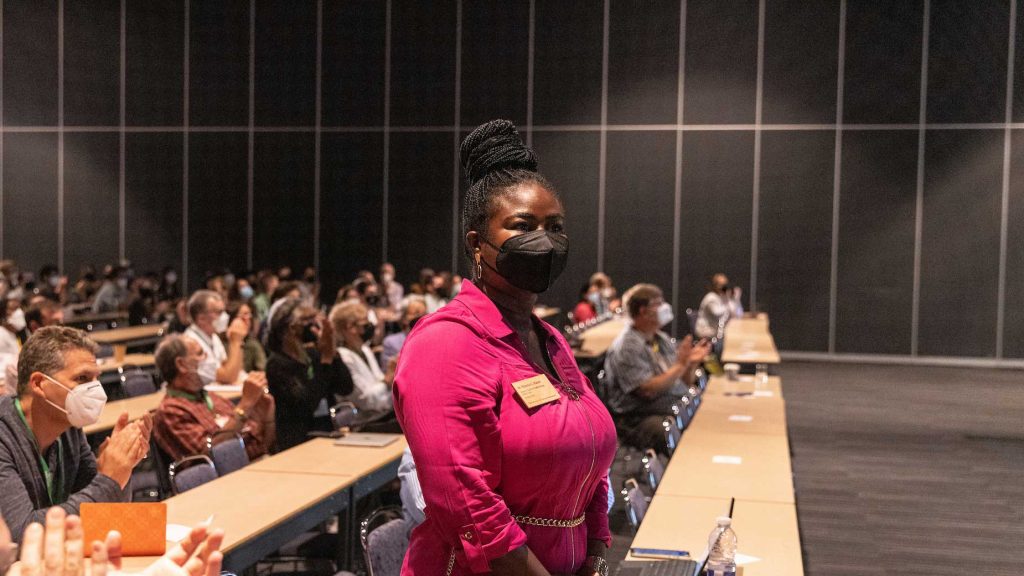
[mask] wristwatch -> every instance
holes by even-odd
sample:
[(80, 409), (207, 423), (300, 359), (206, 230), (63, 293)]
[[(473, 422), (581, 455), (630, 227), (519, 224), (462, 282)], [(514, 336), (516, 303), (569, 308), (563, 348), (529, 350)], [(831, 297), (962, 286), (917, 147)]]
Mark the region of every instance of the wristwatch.
[(246, 411), (239, 407), (235, 407), (234, 411), (236, 418), (244, 422), (248, 419), (248, 415)]
[(584, 567), (601, 576), (608, 576), (609, 572), (609, 566), (604, 557), (596, 556), (589, 556), (585, 558)]

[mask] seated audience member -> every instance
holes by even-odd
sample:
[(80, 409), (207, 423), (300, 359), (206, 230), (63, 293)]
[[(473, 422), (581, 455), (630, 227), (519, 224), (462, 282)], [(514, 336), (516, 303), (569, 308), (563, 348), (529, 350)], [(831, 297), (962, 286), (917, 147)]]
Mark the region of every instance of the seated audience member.
[(249, 303), (255, 294), (253, 287), (249, 283), (248, 279), (244, 277), (238, 277), (235, 281), (229, 291), (228, 299), (228, 303), (241, 302)]
[[(103, 541), (86, 542), (81, 518), (74, 514), (69, 515), (61, 507), (53, 507), (46, 511), (44, 522), (34, 522), (20, 535), (21, 543), (18, 561), (14, 562), (15, 549), (11, 544), (10, 532), (0, 516), (0, 575), (19, 576), (99, 576), (109, 574), (121, 574), (123, 554), (122, 537), (118, 532), (109, 532)], [(192, 528), (187, 537), (168, 549), (165, 554), (137, 574), (141, 576), (219, 576), (223, 558), (220, 548), (225, 533), (219, 529), (211, 530), (203, 523)], [(90, 558), (88, 562), (83, 559), (88, 550)]]
[(265, 371), (266, 365), (266, 356), (263, 346), (255, 336), (257, 328), (254, 324), (253, 312), (250, 305), (244, 302), (231, 302), (227, 308), (230, 322), (239, 317), (250, 329), (243, 342), (243, 370), (247, 372), (256, 371)]
[(168, 321), (166, 332), (171, 334), (176, 333), (184, 333), (191, 323), (188, 312), (188, 299), (184, 298), (180, 298), (173, 302), (167, 315)]
[(12, 311), (10, 305), (4, 309), (5, 315), (2, 323), (0, 323), (0, 354), (12, 354), (17, 355), (20, 349), (23, 335), (26, 328), (24, 312), (20, 307)]
[(701, 301), (695, 325), (695, 334), (701, 338), (714, 338), (723, 336), (725, 324), (733, 317), (743, 316), (743, 309), (740, 300), (742, 293), (741, 288), (730, 286), (726, 274), (718, 273), (712, 277), (709, 291)]
[[(188, 310), (193, 323), (184, 331), (184, 335), (197, 341), (205, 352), (205, 357), (200, 367), (200, 374), (204, 384), (215, 382), (227, 384), (235, 384), (241, 375), (243, 359), (242, 345), (249, 330), (243, 319), (237, 318), (232, 322), (227, 314), (224, 299), (216, 292), (209, 290), (199, 290), (193, 294), (188, 303)], [(226, 332), (228, 343), (226, 348), (217, 334)]]
[(52, 265), (46, 265), (40, 270), (39, 277), (39, 282), (35, 291), (37, 295), (43, 296), (58, 303), (64, 303), (69, 300), (68, 293), (68, 278), (61, 275), (58, 268)]
[(203, 350), (195, 340), (178, 335), (172, 335), (163, 340), (154, 355), (157, 368), (167, 384), (166, 395), (155, 413), (153, 434), (159, 446), (174, 460), (207, 452), (206, 439), (222, 432), (237, 432), (242, 438), (251, 461), (269, 453), (274, 444), (276, 431), (274, 398), (266, 393), (267, 379), (261, 372), (250, 372), (243, 384), (242, 396), (237, 406), (217, 394), (205, 391), (198, 371), (204, 356)]
[(400, 480), (400, 494), (403, 516), (411, 524), (410, 529), (425, 521), (425, 501), (418, 477), (416, 466), (410, 448), (405, 448), (397, 473)]
[(412, 329), (417, 321), (426, 314), (426, 305), (422, 296), (412, 294), (404, 299), (401, 309), (401, 331), (385, 337), (382, 344), (382, 365), (389, 371), (393, 370), (392, 363), (396, 360), (408, 334)]
[(402, 303), (404, 295), (404, 288), (395, 278), (395, 267), (390, 263), (384, 262), (380, 268), (380, 284), (383, 294), (382, 293), (383, 302), (381, 303), (382, 307), (390, 308), (395, 314), (400, 313), (400, 307)]
[(157, 302), (156, 290), (157, 280), (155, 275), (147, 274), (134, 279), (128, 305), (129, 325), (135, 326), (145, 324), (154, 320), (156, 314)]
[(25, 312), (25, 318), (28, 334), (31, 335), (43, 327), (63, 324), (64, 316), (63, 310), (60, 305), (56, 302), (47, 298), (40, 298), (30, 304), (28, 308)]
[(356, 420), (356, 425), (361, 427), (371, 422), (379, 422), (393, 418), (393, 412), (391, 388), (394, 376), (393, 369), (386, 374), (380, 368), (370, 346), (370, 339), (373, 333), (373, 326), (368, 319), (368, 309), (360, 302), (345, 302), (332, 308), (329, 319), (339, 344), (338, 353), (351, 375), (354, 385), (354, 391), (344, 399), (353, 403), (359, 411)]
[(445, 277), (440, 274), (435, 274), (424, 284), (424, 296), (428, 313), (433, 313), (448, 303), (447, 297), (448, 293), (445, 288)]
[(595, 272), (590, 279), (590, 288), (588, 295), (597, 315), (601, 315), (609, 312), (613, 312), (620, 307), (621, 303), (617, 297), (617, 292), (613, 285), (610, 277), (606, 274), (602, 272)]
[(176, 271), (171, 267), (165, 267), (162, 272), (156, 294), (158, 302), (174, 301), (182, 297), (178, 281), (178, 276)]
[(92, 313), (99, 313), (112, 312), (125, 309), (130, 295), (129, 288), (129, 276), (127, 268), (117, 266), (110, 269), (102, 285), (96, 293), (92, 308)]
[(627, 291), (624, 298), (631, 322), (623, 330), (609, 348), (605, 361), (607, 383), (608, 405), (620, 425), (631, 430), (626, 441), (639, 448), (653, 448), (664, 454), (667, 450), (662, 420), (671, 413), (671, 406), (677, 402), (695, 380), (695, 370), (709, 352), (710, 346), (705, 341), (695, 345), (689, 335), (673, 347), (670, 337), (659, 329), (673, 320), (672, 306), (664, 301), (661, 289), (651, 284), (638, 284)]
[[(326, 415), (326, 404), (334, 404), (339, 397), (351, 394), (353, 390), (352, 378), (341, 359), (337, 356), (334, 332), (330, 324), (321, 322), (316, 309), (303, 305), (298, 298), (289, 298), (282, 301), (269, 318), (267, 376), (271, 393), (275, 398), (278, 450), (285, 450), (305, 441), (309, 432), (315, 430), (329, 431), (332, 427)], [(324, 417), (317, 417), (318, 409), (323, 409)]]
[(258, 276), (258, 285), (259, 289), (250, 302), (255, 316), (259, 323), (263, 323), (268, 315), (272, 297), (279, 284), (279, 279), (272, 271), (264, 270)]
[(130, 490), (126, 490), (134, 467), (148, 453), (151, 424), (150, 416), (129, 424), (127, 413), (122, 414), (109, 437), (94, 456), (82, 427), (91, 425), (97, 421), (106, 402), (95, 357), (98, 347), (81, 330), (54, 326), (40, 329), (25, 343), (19, 359), (17, 397), (0, 397), (0, 512), (18, 539), (30, 522), (42, 522), (48, 507), (58, 505), (74, 515), (82, 502), (121, 502), (130, 499)]
[(573, 321), (576, 323), (585, 323), (597, 317), (595, 306), (590, 300), (590, 296), (592, 289), (592, 285), (586, 284), (581, 287), (579, 295), (579, 299), (573, 310)]

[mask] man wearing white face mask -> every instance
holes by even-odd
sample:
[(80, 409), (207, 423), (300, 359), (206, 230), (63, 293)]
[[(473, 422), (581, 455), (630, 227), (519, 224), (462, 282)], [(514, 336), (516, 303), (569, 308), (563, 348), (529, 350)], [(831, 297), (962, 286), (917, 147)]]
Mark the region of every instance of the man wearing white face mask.
[(0, 399), (0, 512), (18, 539), (30, 522), (43, 522), (47, 508), (56, 505), (75, 515), (81, 502), (118, 502), (130, 499), (128, 486), (133, 468), (148, 452), (152, 423), (149, 416), (129, 424), (127, 414), (122, 414), (109, 439), (104, 442), (95, 458), (81, 428), (96, 422), (106, 402), (95, 358), (96, 345), (81, 330), (56, 326), (39, 329), (23, 346), (18, 367), (18, 396)]
[(638, 284), (624, 293), (624, 299), (631, 321), (609, 348), (605, 361), (605, 371), (608, 384), (609, 407), (619, 424), (631, 431), (626, 441), (640, 448), (652, 447), (661, 452), (667, 451), (662, 419), (671, 414), (671, 407), (695, 380), (695, 371), (710, 350), (710, 344), (703, 341), (695, 345), (688, 335), (677, 345), (673, 345), (670, 336), (660, 329), (671, 323), (674, 317), (671, 305), (665, 302), (661, 290), (652, 284)]
[[(197, 290), (188, 301), (188, 308), (192, 323), (184, 333), (188, 337), (193, 339), (204, 349), (205, 357), (199, 367), (199, 373), (204, 385), (214, 382), (226, 384), (236, 384), (243, 373), (243, 344), (250, 327), (240, 317), (229, 323), (229, 318), (223, 298), (217, 292), (210, 290)], [(228, 343), (226, 347), (221, 340), (219, 334), (226, 332)]]

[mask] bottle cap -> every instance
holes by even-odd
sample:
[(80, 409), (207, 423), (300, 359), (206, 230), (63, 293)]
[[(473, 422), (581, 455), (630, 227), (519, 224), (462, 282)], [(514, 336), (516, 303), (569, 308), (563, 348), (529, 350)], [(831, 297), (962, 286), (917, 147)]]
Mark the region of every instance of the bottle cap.
[(717, 522), (718, 526), (731, 526), (731, 520), (732, 519), (727, 516), (721, 516), (717, 518)]

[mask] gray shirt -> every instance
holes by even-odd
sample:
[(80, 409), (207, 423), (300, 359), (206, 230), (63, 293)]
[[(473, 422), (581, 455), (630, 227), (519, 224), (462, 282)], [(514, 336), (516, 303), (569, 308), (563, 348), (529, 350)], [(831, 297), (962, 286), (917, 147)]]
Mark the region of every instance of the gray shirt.
[(82, 429), (72, 427), (65, 431), (43, 456), (54, 475), (54, 502), (50, 497), (34, 440), (14, 405), (15, 397), (2, 397), (0, 401), (0, 514), (8, 525), (15, 541), (20, 541), (25, 528), (32, 522), (44, 523), (46, 511), (50, 506), (59, 505), (69, 514), (78, 514), (82, 502), (127, 502), (130, 498), (130, 489), (122, 490), (115, 480), (97, 472), (96, 461)]
[(680, 381), (653, 399), (642, 397), (638, 389), (647, 380), (665, 372), (676, 360), (675, 347), (667, 334), (658, 331), (650, 341), (646, 335), (629, 325), (625, 327), (609, 348), (604, 365), (609, 408), (614, 414), (628, 416), (670, 415), (673, 402), (679, 401), (682, 391)]

